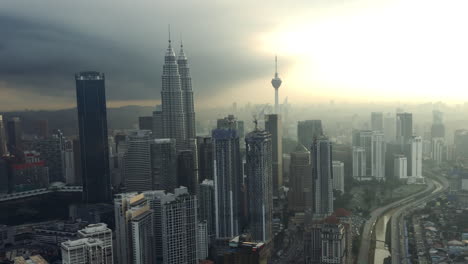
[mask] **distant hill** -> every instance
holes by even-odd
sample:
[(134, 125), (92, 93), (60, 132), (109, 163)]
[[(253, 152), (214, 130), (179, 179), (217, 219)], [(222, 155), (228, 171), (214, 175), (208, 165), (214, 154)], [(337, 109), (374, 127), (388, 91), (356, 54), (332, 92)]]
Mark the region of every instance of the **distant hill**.
[[(49, 130), (59, 129), (66, 135), (77, 135), (77, 129), (78, 125), (77, 120), (77, 111), (76, 107), (71, 109), (53, 110), (46, 110), (34, 111), (30, 110), (26, 111), (6, 112), (1, 113), (4, 117), (6, 119), (13, 117), (21, 117), (23, 132), (27, 134), (29, 133), (33, 133), (35, 120), (47, 120), (49, 125)], [(113, 108), (107, 108), (108, 128), (109, 130), (120, 129), (128, 129), (133, 128), (138, 125), (138, 117), (152, 115), (153, 107), (141, 106), (123, 106), (125, 107)]]

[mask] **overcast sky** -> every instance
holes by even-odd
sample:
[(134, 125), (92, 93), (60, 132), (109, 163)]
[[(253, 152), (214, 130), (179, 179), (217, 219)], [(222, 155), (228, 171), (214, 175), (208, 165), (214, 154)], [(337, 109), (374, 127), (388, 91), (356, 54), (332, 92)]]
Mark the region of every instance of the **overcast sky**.
[(142, 104), (154, 105), (160, 97), (163, 56), (167, 45), (167, 25), (171, 24), (173, 42), (177, 52), (179, 43), (182, 38), (191, 68), (197, 107), (248, 102), (273, 102), (273, 90), (270, 83), (274, 68), (274, 54), (278, 53), (283, 84), (280, 93), (282, 101), (286, 95), (294, 102), (310, 102), (335, 99), (340, 100), (461, 100), (452, 94), (465, 88), (468, 56), (465, 33), (467, 5), (462, 0), (433, 1), (409, 0), (405, 1), (375, 0), (252, 1), (150, 0), (146, 1), (86, 0), (76, 1), (50, 0), (32, 1), (1, 1), (0, 10), (0, 110), (57, 108), (75, 106), (74, 73), (83, 70), (95, 70), (105, 72), (107, 80), (107, 97), (110, 105)]

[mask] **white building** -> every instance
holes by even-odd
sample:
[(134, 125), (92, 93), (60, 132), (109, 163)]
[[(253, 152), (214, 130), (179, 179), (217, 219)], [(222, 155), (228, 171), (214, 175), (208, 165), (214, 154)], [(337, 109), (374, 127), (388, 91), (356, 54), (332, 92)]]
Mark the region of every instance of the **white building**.
[(343, 194), (344, 192), (344, 163), (340, 161), (333, 161), (332, 165), (333, 167), (333, 188), (342, 192)]
[(208, 247), (209, 243), (208, 230), (207, 221), (203, 221), (198, 223), (197, 236), (197, 259), (199, 260), (203, 260), (207, 258), (208, 256)]
[(442, 138), (432, 138), (431, 151), (431, 157), (434, 162), (438, 165), (444, 160), (443, 156), (445, 147), (445, 140)]
[(418, 136), (411, 138), (411, 159), (412, 177), (420, 178), (424, 177), (422, 175), (422, 167), (423, 145), (422, 138)]
[(103, 243), (100, 239), (86, 238), (76, 240), (63, 242), (61, 243), (62, 261), (63, 264), (107, 264), (104, 259), (105, 253)]
[(107, 227), (107, 224), (103, 223), (99, 223), (97, 224), (91, 224), (84, 228), (78, 231), (78, 238), (92, 238), (101, 240), (103, 242), (104, 258), (104, 264), (113, 264), (113, 257), (112, 234), (112, 230)]
[(408, 178), (407, 171), (407, 158), (403, 155), (395, 155), (394, 162), (394, 175), (395, 179), (406, 179)]
[(366, 173), (366, 160), (365, 149), (361, 147), (357, 147), (355, 146), (352, 151), (353, 169), (353, 178), (357, 180), (360, 180), (366, 178), (367, 174)]

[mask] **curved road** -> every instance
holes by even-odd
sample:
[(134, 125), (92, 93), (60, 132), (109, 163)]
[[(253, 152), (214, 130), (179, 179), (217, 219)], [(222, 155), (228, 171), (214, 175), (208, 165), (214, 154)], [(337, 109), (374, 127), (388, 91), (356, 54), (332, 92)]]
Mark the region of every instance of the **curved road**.
[(413, 200), (419, 196), (424, 194), (431, 193), (434, 189), (434, 184), (432, 180), (430, 180), (427, 187), (423, 192), (416, 193), (409, 196), (405, 198), (379, 208), (371, 212), (371, 217), (366, 221), (361, 237), (361, 244), (357, 264), (366, 264), (373, 263), (373, 258), (371, 262), (370, 260), (371, 246), (372, 242), (376, 242), (372, 239), (376, 222), (384, 213), (391, 209), (396, 208), (400, 206)]

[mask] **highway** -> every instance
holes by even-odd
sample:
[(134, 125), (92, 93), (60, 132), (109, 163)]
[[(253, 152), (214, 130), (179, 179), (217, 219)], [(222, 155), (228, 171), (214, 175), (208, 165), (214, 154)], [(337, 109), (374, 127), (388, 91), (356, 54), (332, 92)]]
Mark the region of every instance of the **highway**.
[(422, 204), (434, 199), (438, 197), (447, 190), (449, 184), (447, 180), (443, 178), (435, 176), (436, 180), (427, 178), (425, 179), (432, 181), (435, 188), (429, 196), (422, 197), (403, 206), (399, 208), (393, 215), (391, 219), (391, 238), (392, 250), (391, 254), (392, 258), (392, 264), (409, 263), (408, 249), (405, 235), (404, 220), (404, 216)]
[(420, 197), (424, 197), (428, 194), (430, 194), (435, 190), (434, 181), (430, 180), (429, 179), (427, 188), (423, 191), (418, 193), (413, 194), (405, 198), (379, 208), (371, 212), (370, 218), (366, 221), (361, 237), (361, 242), (357, 264), (365, 264), (374, 263), (373, 251), (371, 250), (371, 246), (376, 242), (374, 238), (376, 224), (380, 217), (381, 217), (388, 211), (405, 205)]

